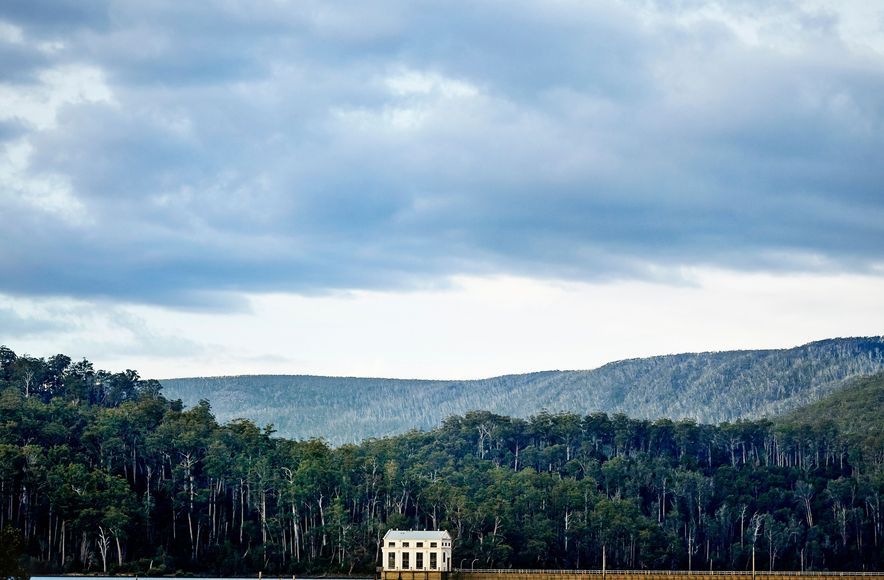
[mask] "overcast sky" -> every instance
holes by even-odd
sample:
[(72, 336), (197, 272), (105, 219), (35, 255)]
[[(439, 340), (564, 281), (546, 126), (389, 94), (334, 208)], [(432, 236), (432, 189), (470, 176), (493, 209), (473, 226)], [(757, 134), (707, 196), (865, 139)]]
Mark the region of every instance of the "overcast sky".
[(884, 1), (779, 2), (747, 0), (547, 1), (159, 1), (3, 0), (0, 17), (0, 341), (21, 354), (83, 356), (112, 371), (133, 366), (150, 377), (272, 372), (454, 378), (556, 368), (590, 368), (614, 359), (684, 351), (791, 346), (822, 337), (884, 334)]

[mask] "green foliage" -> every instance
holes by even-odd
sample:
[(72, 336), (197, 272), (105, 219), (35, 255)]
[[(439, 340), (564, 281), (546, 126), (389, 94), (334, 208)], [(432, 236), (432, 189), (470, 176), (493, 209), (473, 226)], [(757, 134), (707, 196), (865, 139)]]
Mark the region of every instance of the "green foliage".
[[(181, 403), (164, 398), (155, 382), (138, 380), (137, 374), (96, 371), (88, 361), (55, 365), (65, 370), (32, 392), (23, 387), (14, 352), (0, 350), (0, 524), (12, 524), (24, 534), (21, 546), (34, 566), (49, 572), (169, 573), (221, 575), (371, 572), (377, 564), (380, 538), (388, 528), (447, 528), (455, 538), (455, 563), (476, 561), (476, 567), (598, 568), (604, 550), (609, 568), (708, 569), (747, 569), (754, 546), (760, 569), (881, 569), (884, 563), (881, 499), (884, 494), (884, 454), (880, 438), (880, 377), (864, 381), (784, 420), (740, 421), (713, 426), (690, 420), (634, 419), (621, 415), (540, 412), (524, 420), (482, 411), (448, 417), (435, 429), (334, 447), (319, 439), (293, 440), (276, 437), (273, 428), (242, 419), (218, 424), (207, 400), (185, 410)], [(49, 367), (52, 360), (27, 363)]]
[(26, 570), (21, 564), (21, 559), (24, 553), (23, 546), (23, 542), (19, 531), (9, 526), (0, 529), (0, 579), (5, 580), (29, 580), (30, 576)]
[[(778, 422), (793, 431), (809, 430), (813, 431), (836, 430), (843, 436), (851, 439), (856, 448), (870, 454), (884, 450), (884, 421), (881, 414), (884, 409), (884, 372), (871, 376), (858, 378), (850, 381), (843, 387), (824, 399), (783, 416)], [(877, 458), (880, 463), (884, 458)]]
[(786, 350), (740, 351), (674, 355), (619, 361), (590, 371), (552, 371), (471, 381), (432, 381), (302, 376), (246, 376), (174, 379), (162, 381), (166, 394), (193, 405), (201, 399), (210, 399), (221, 422), (243, 417), (274, 424), (281, 435), (295, 438), (322, 437), (335, 444), (403, 433), (411, 429), (432, 429), (448, 416), (483, 409), (524, 419), (543, 409), (571, 412), (579, 416), (590, 412), (625, 413), (634, 418), (692, 418), (700, 422), (713, 423), (775, 415), (816, 400), (839, 387), (845, 379), (884, 371), (884, 337), (825, 340)]

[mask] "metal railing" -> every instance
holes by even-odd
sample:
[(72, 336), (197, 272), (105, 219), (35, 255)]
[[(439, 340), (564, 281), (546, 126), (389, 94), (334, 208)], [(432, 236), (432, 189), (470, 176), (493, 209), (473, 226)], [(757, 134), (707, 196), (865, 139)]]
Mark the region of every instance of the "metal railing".
[[(578, 575), (597, 576), (610, 575), (633, 576), (730, 576), (753, 577), (753, 571), (709, 571), (695, 570), (689, 571), (667, 570), (564, 570), (542, 569), (487, 569), (455, 568), (453, 572), (463, 574), (514, 574), (533, 575), (537, 574), (554, 575)], [(871, 572), (785, 571), (755, 571), (754, 576), (785, 576), (808, 577), (852, 576), (861, 577), (884, 577), (884, 572)]]

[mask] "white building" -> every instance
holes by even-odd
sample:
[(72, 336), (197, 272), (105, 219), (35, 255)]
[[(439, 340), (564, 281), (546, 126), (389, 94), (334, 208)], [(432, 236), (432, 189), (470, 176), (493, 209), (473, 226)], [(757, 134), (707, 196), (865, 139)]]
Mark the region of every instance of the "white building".
[(411, 531), (389, 530), (383, 538), (382, 565), (384, 571), (451, 571), (452, 540), (450, 534), (446, 531)]

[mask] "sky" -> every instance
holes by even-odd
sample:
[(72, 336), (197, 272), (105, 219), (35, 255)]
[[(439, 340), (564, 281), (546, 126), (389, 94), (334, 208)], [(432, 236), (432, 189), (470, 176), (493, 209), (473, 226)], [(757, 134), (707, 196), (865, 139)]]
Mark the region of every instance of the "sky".
[(828, 337), (884, 334), (884, 16), (884, 1), (639, 0), (635, 1), (349, 1), (5, 0), (0, 6), (0, 341), (21, 355), (86, 357), (107, 370), (137, 369), (146, 377), (273, 373), (442, 378), (472, 378), (545, 369), (592, 368), (613, 360), (688, 351), (788, 347)]

